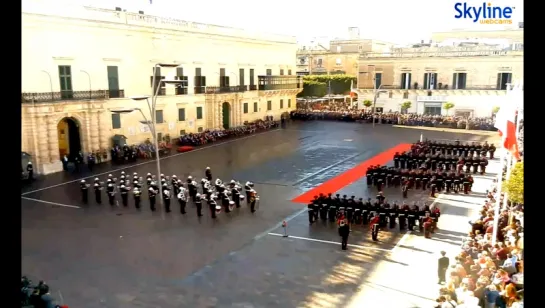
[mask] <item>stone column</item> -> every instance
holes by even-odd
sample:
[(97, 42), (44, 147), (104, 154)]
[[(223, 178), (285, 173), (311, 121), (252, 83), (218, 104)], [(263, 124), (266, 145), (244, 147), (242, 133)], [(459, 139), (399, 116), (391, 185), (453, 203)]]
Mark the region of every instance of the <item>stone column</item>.
[[(59, 151), (58, 130), (58, 123), (55, 116), (49, 115), (47, 118), (46, 124), (43, 129), (47, 131), (48, 136), (47, 140), (49, 147), (49, 161), (47, 162), (54, 163), (60, 161)], [(45, 161), (42, 163), (46, 163)]]
[[(50, 156), (51, 154), (49, 148), (49, 137), (48, 133), (49, 133), (47, 125), (48, 124), (46, 118), (43, 116), (37, 116), (35, 123), (33, 128), (32, 126), (32, 136), (33, 140), (37, 140), (37, 146), (32, 154), (36, 156), (38, 164), (48, 163), (52, 161)], [(30, 115), (35, 117), (35, 114)], [(57, 154), (58, 156), (58, 149)]]
[(108, 149), (110, 148), (110, 126), (108, 122), (107, 124), (107, 114), (109, 113), (104, 112), (100, 112), (98, 113), (97, 114), (97, 119), (99, 127), (98, 130), (98, 134), (100, 149), (106, 150), (109, 153)]
[(95, 111), (92, 111), (90, 115), (91, 119), (90, 120), (90, 130), (89, 128), (90, 138), (89, 147), (88, 151), (92, 151), (93, 152), (97, 150), (99, 150), (100, 146), (99, 131), (100, 130), (99, 113)]
[(222, 103), (217, 104), (217, 102), (215, 106), (217, 116), (216, 117), (216, 123), (215, 128), (218, 129), (222, 129), (223, 127), (223, 116)]

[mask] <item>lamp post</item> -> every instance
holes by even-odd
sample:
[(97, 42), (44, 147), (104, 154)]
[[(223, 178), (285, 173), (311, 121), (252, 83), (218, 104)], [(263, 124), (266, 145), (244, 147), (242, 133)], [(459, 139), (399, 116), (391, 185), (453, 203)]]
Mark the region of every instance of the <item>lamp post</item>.
[(375, 127), (376, 109), (376, 102), (378, 97), (380, 93), (386, 93), (389, 91), (383, 90), (381, 90), (382, 86), (384, 85), (380, 84), (378, 88), (376, 88), (376, 84), (374, 84), (374, 95), (372, 113), (373, 111), (373, 128)]
[(45, 70), (41, 70), (41, 72), (46, 73), (49, 78), (50, 87), (51, 97), (52, 102), (54, 99), (54, 95), (52, 82), (52, 78), (49, 72)]
[(83, 70), (81, 70), (81, 72), (86, 74), (88, 78), (89, 90), (89, 98), (91, 101), (92, 97), (92, 90), (91, 79), (90, 75), (87, 71)]
[(180, 66), (177, 64), (165, 64), (161, 63), (155, 65), (153, 70), (151, 103), (148, 96), (139, 96), (131, 97), (132, 100), (139, 101), (145, 100), (147, 104), (150, 115), (150, 119), (148, 119), (143, 111), (139, 108), (135, 108), (120, 110), (113, 110), (110, 112), (119, 114), (124, 113), (130, 113), (135, 111), (139, 111), (144, 119), (141, 123), (148, 125), (149, 129), (152, 134), (152, 138), (155, 149), (157, 176), (156, 180), (158, 184), (160, 196), (159, 197), (159, 203), (164, 220), (164, 214), (163, 191), (162, 186), (160, 182), (161, 178), (161, 174), (159, 150), (159, 142), (157, 138), (156, 125), (156, 106), (158, 94), (161, 87), (161, 83), (170, 84), (174, 84), (179, 86), (185, 83), (185, 81), (179, 80), (161, 80), (156, 89), (152, 88), (156, 83), (156, 68), (169, 67), (171, 68)]
[(233, 72), (229, 72), (229, 75), (233, 75), (235, 77), (235, 81), (234, 83), (236, 86), (237, 88), (239, 85), (238, 75), (237, 74)]

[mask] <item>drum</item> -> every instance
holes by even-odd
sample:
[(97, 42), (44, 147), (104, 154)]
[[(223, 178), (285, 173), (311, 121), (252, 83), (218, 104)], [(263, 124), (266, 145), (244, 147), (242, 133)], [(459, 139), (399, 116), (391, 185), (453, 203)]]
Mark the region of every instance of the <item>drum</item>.
[(217, 214), (221, 213), (221, 206), (220, 205), (216, 205), (215, 209), (216, 213)]
[(240, 202), (244, 201), (245, 197), (245, 196), (241, 194), (240, 196), (239, 194), (239, 198)]
[(233, 210), (235, 206), (235, 202), (234, 201), (230, 201), (229, 203), (229, 207), (228, 205), (230, 211), (231, 211)]

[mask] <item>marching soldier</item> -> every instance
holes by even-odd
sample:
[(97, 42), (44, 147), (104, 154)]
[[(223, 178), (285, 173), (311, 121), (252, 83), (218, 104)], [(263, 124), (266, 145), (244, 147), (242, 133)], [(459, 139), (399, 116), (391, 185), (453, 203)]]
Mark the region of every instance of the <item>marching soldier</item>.
[(205, 177), (208, 181), (212, 181), (212, 175), (210, 167), (206, 167), (205, 172)]
[(249, 202), (250, 198), (250, 193), (252, 189), (254, 186), (254, 184), (252, 182), (248, 181), (245, 184), (245, 186), (246, 200), (249, 200), (246, 202)]
[[(180, 213), (182, 214), (186, 214), (186, 209), (185, 211), (187, 201), (186, 190), (184, 187), (180, 187), (179, 190), (177, 197), (178, 201), (180, 205)], [(202, 207), (202, 204), (201, 205)]]
[(484, 155), (483, 155), (480, 160), (479, 165), (480, 163), (480, 174), (483, 175), (485, 174), (487, 165), (488, 165), (488, 161)]
[(209, 197), (208, 202), (209, 208), (211, 213), (211, 217), (214, 219), (218, 218), (217, 217), (216, 214), (216, 210), (217, 204), (215, 200), (215, 196), (213, 194)]
[(88, 187), (89, 187), (85, 180), (81, 180), (80, 185), (80, 189), (82, 196), (82, 201), (85, 203), (89, 202), (88, 201)]
[(231, 193), (231, 197), (233, 201), (235, 204), (236, 208), (240, 208), (240, 195), (239, 188), (234, 180), (231, 180), (230, 185)]
[(171, 196), (171, 192), (166, 183), (163, 186), (163, 197), (166, 214), (171, 212), (170, 206)]
[(173, 189), (174, 194), (177, 194), (178, 192), (178, 187), (179, 189), (178, 182), (179, 181), (176, 175), (172, 175), (171, 180), (171, 185)]
[(203, 216), (202, 213), (202, 198), (200, 194), (196, 193), (195, 198), (193, 199), (195, 203), (197, 210), (197, 216), (199, 217)]
[(113, 206), (115, 205), (115, 187), (113, 183), (109, 183), (111, 184), (108, 184), (106, 190), (107, 188), (107, 192), (108, 200), (110, 205)]
[(120, 188), (120, 192), (122, 200), (123, 206), (126, 207), (128, 206), (128, 194), (130, 191), (130, 187), (123, 185), (121, 185)]
[(151, 186), (152, 181), (148, 190), (148, 194), (150, 206), (151, 211), (156, 211), (156, 206), (155, 208), (156, 202), (156, 196), (158, 192), (153, 186)]
[(397, 169), (399, 168), (400, 163), (399, 159), (400, 161), (400, 156), (399, 152), (396, 152), (394, 155), (394, 168)]
[(470, 176), (466, 176), (462, 179), (463, 187), (464, 194), (469, 194), (470, 188), (470, 184), (471, 184), (470, 180)]
[(32, 162), (29, 161), (27, 165), (27, 168), (26, 168), (28, 175), (28, 181), (32, 181), (33, 179), (33, 173), (34, 171)]
[(374, 214), (376, 215), (371, 219), (370, 224), (371, 234), (373, 242), (374, 241), (378, 241), (379, 225), (380, 219), (378, 214)]
[(136, 209), (140, 209), (141, 196), (141, 192), (139, 188), (140, 187), (134, 187), (133, 192), (135, 205)]
[(150, 186), (152, 181), (153, 181), (153, 175), (152, 177), (151, 173), (147, 173), (146, 178), (146, 182), (148, 187)]
[(95, 182), (94, 184), (95, 200), (97, 204), (101, 204), (101, 195), (102, 187), (99, 182)]
[(196, 201), (197, 189), (197, 182), (193, 180), (192, 176), (188, 176), (187, 181), (187, 185), (189, 193), (189, 197), (194, 201)]
[(496, 146), (495, 148), (494, 144), (490, 144), (488, 148), (489, 158), (490, 160), (494, 159), (494, 154), (496, 150)]
[(257, 201), (258, 203), (259, 197), (256, 191), (252, 188), (250, 192), (250, 197), (248, 203), (249, 201), (250, 205), (251, 213), (253, 213), (256, 211), (255, 208)]

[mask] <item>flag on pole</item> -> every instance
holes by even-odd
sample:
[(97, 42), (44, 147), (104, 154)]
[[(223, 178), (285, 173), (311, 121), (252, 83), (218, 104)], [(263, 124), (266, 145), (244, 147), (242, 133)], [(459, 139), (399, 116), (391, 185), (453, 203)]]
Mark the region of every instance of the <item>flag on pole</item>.
[(496, 116), (496, 121), (494, 126), (498, 129), (499, 132), (502, 137), (502, 142), (501, 146), (512, 154), (517, 160), (520, 159), (518, 147), (516, 127), (517, 127), (516, 122), (517, 102), (511, 100), (515, 97), (507, 94), (506, 98)]

